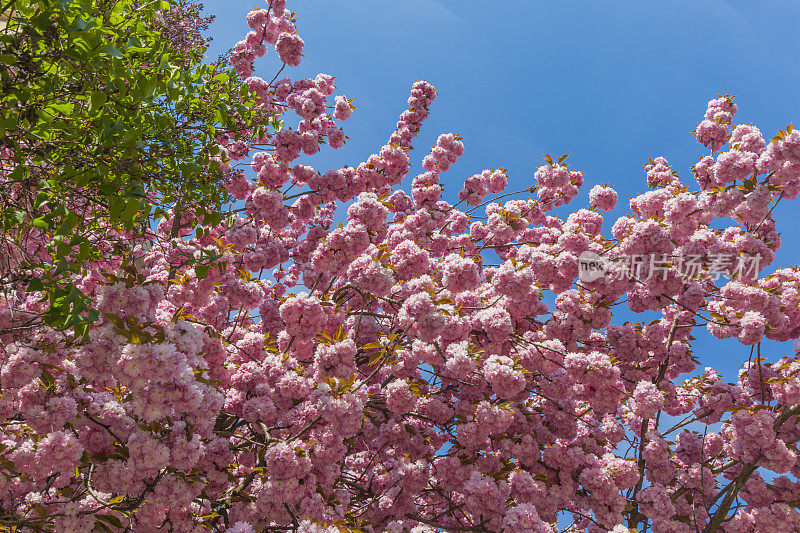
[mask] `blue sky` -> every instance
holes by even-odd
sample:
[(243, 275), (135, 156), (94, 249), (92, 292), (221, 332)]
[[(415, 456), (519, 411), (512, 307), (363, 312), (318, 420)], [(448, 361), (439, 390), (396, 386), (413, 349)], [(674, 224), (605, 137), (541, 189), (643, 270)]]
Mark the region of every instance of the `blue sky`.
[[(608, 181), (619, 191), (622, 202), (607, 218), (606, 228), (629, 211), (625, 199), (646, 190), (643, 167), (649, 157), (664, 156), (690, 188), (695, 185), (688, 168), (706, 153), (691, 133), (704, 114), (706, 102), (720, 93), (735, 94), (739, 110), (735, 122), (755, 124), (768, 139), (791, 122), (800, 123), (800, 0), (545, 1), (391, 0), (288, 0), (287, 8), (297, 13), (299, 34), (305, 39), (305, 60), (298, 68), (285, 70), (293, 80), (322, 72), (337, 76), (338, 93), (355, 98), (356, 112), (344, 125), (349, 141), (345, 148), (313, 157), (316, 170), (355, 165), (379, 149), (392, 131), (415, 79), (426, 79), (437, 87), (439, 95), (412, 153), (416, 168), (440, 132), (460, 133), (465, 139), (466, 153), (445, 176), (446, 199), (454, 199), (465, 178), (491, 166), (510, 169), (510, 191), (528, 187), (544, 153), (559, 155), (569, 153), (572, 168), (583, 171), (587, 185), (572, 206), (585, 207), (589, 187)], [(260, 2), (206, 0), (206, 12), (216, 15), (210, 58), (224, 52), (248, 32), (243, 16)], [(786, 266), (800, 263), (800, 227), (796, 201), (783, 203), (775, 211), (784, 244), (774, 265)], [(711, 341), (699, 334), (695, 352), (704, 363), (733, 372), (750, 351), (734, 341)], [(273, 50), (256, 63), (256, 73), (269, 80), (280, 66)], [(787, 352), (791, 347), (771, 344), (763, 351), (773, 356)]]

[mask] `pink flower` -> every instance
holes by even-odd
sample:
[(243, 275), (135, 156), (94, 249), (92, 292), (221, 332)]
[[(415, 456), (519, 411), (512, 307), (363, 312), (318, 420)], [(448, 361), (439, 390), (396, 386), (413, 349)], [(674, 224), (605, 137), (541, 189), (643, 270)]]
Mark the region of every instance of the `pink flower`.
[(335, 89), (335, 83), (334, 81), (335, 77), (327, 74), (320, 73), (314, 78), (315, 85), (318, 91), (327, 96), (333, 93)]
[(311, 296), (304, 292), (301, 292), (296, 295), (287, 299), (279, 308), (279, 312), (286, 325), (286, 331), (291, 335), (313, 335), (321, 331), (324, 326), (327, 322), (327, 318), (319, 300)]
[(269, 22), (269, 12), (265, 9), (256, 9), (249, 12), (246, 17), (246, 21), (252, 30), (257, 31)]
[(760, 154), (765, 148), (765, 142), (760, 131), (757, 127), (751, 125), (743, 124), (735, 127), (731, 135), (730, 142), (731, 146), (736, 149)]
[(335, 102), (334, 117), (339, 120), (345, 120), (352, 115), (352, 108), (347, 99), (343, 96), (336, 96)]
[(613, 188), (596, 185), (589, 191), (590, 206), (600, 210), (610, 210), (614, 208), (616, 204), (618, 195), (616, 191)]
[(553, 533), (556, 531), (553, 526), (543, 521), (540, 517), (535, 506), (530, 503), (522, 503), (511, 508), (507, 511), (503, 520), (503, 531), (509, 533)]
[(712, 120), (725, 124), (729, 124), (733, 116), (738, 111), (738, 106), (733, 101), (733, 97), (725, 96), (710, 100), (707, 105), (707, 109), (705, 115), (705, 119)]
[(280, 59), (289, 66), (298, 66), (301, 61), (304, 42), (298, 35), (289, 33), (282, 33), (278, 39), (275, 47)]
[(69, 431), (56, 431), (49, 434), (42, 440), (38, 444), (35, 457), (40, 473), (45, 476), (58, 472), (72, 475), (74, 469), (77, 465), (83, 452), (83, 448), (74, 434)]
[(633, 393), (632, 409), (637, 415), (643, 419), (653, 418), (659, 410), (663, 408), (664, 403), (664, 399), (663, 395), (653, 383), (649, 381), (640, 381), (637, 385)]
[(725, 144), (729, 129), (727, 124), (705, 119), (698, 126), (695, 133), (697, 141), (705, 146), (710, 148), (715, 151)]
[(482, 175), (473, 175), (464, 182), (464, 188), (459, 193), (459, 201), (466, 201), (468, 206), (475, 206), (479, 205), (487, 193), (484, 179)]
[[(277, 17), (281, 17), (284, 13), (286, 4), (286, 0), (270, 0), (269, 2), (273, 15)], [(245, 533), (244, 531), (240, 533)]]
[(385, 296), (389, 294), (390, 290), (394, 284), (394, 277), (391, 270), (372, 258), (372, 254), (364, 254), (351, 263), (348, 269), (347, 276), (351, 283), (368, 293), (378, 296)]
[(329, 131), (327, 135), (328, 137), (328, 142), (331, 147), (335, 149), (341, 148), (345, 143), (345, 136), (343, 130), (336, 128)]
[(396, 273), (400, 279), (407, 280), (418, 277), (427, 272), (430, 266), (430, 255), (428, 251), (421, 248), (411, 240), (405, 240), (396, 246), (393, 250), (391, 256), (391, 261), (395, 268)]
[(741, 319), (739, 323), (741, 328), (738, 337), (741, 343), (749, 346), (757, 344), (763, 337), (767, 323), (766, 318), (761, 314), (755, 311), (747, 311)]
[(498, 194), (505, 190), (508, 182), (508, 178), (506, 174), (500, 170), (496, 170), (489, 174), (485, 181), (486, 183), (487, 191), (492, 194)]
[(237, 521), (239, 522), (234, 523), (231, 527), (226, 529), (224, 533), (253, 533), (255, 531), (251, 525), (246, 522), (242, 521)]
[(299, 132), (288, 130), (282, 130), (275, 135), (275, 148), (277, 156), (286, 163), (290, 162), (297, 158), (300, 154), (302, 146)]
[(419, 292), (408, 297), (403, 304), (398, 314), (398, 320), (402, 327), (410, 329), (420, 340), (427, 341), (433, 341), (437, 336), (441, 334), (446, 326), (446, 318), (444, 314), (440, 312), (427, 292)]
[(483, 369), (484, 374), (492, 389), (499, 398), (512, 398), (518, 395), (526, 387), (526, 380), (523, 373), (514, 369), (514, 363), (509, 357), (493, 355), (484, 362)]
[(418, 398), (411, 389), (408, 382), (403, 380), (396, 380), (386, 386), (387, 405), (392, 412), (397, 415), (401, 415), (413, 410)]
[(469, 258), (463, 257), (458, 254), (449, 254), (444, 260), (442, 265), (443, 269), (443, 284), (450, 290), (454, 292), (460, 292), (473, 289), (480, 283), (480, 270), (479, 265)]
[(283, 227), (288, 221), (289, 210), (283, 203), (283, 196), (278, 190), (272, 190), (262, 187), (258, 187), (252, 194), (246, 205), (249, 213), (268, 222), (272, 226), (278, 228)]

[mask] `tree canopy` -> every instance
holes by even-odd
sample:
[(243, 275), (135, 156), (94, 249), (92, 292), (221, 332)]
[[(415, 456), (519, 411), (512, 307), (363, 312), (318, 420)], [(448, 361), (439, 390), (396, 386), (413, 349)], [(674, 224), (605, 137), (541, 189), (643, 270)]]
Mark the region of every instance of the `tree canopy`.
[[(6, 284), (24, 282), (29, 290), (45, 292), (50, 308), (40, 319), (61, 329), (94, 321), (98, 315), (90, 311), (91, 303), (72, 284), (70, 274), (80, 273), (89, 259), (101, 257), (104, 253), (123, 254), (122, 240), (142, 238), (166, 212), (176, 206), (184, 213), (220, 220), (220, 210), (228, 198), (219, 162), (212, 159), (219, 151), (215, 138), (225, 132), (235, 136), (256, 117), (246, 86), (237, 84), (232, 69), (223, 62), (203, 63), (206, 43), (201, 33), (209, 22), (198, 17), (197, 8), (175, 2), (14, 0), (3, 5), (3, 15), (10, 20), (0, 36), (0, 78), (3, 90), (0, 100), (0, 167), (7, 170), (0, 191), (3, 227), (9, 239), (4, 239), (0, 275)], [(31, 231), (40, 234), (40, 244), (48, 250), (48, 261), (37, 260), (19, 244)], [(126, 249), (126, 262), (134, 259)]]
[[(245, 17), (251, 31), (221, 61), (206, 63), (202, 33), (207, 23), (197, 6), (165, 1), (14, 0), (2, 5), (0, 155), (0, 284), (0, 530), (47, 532), (227, 532), (373, 533), (496, 532), (734, 533), (799, 530), (800, 346), (787, 346), (800, 336), (800, 276), (796, 265), (765, 274), (781, 244), (772, 210), (800, 194), (800, 134), (790, 126), (767, 141), (755, 125), (735, 123), (739, 105), (722, 93), (708, 102), (693, 137), (708, 150), (684, 181), (663, 156), (647, 159), (645, 192), (629, 200), (630, 213), (607, 224), (619, 194), (606, 183), (591, 187), (587, 205), (577, 206), (585, 177), (565, 156), (544, 155), (530, 182), (517, 187), (501, 167), (468, 176), (459, 192), (447, 197), (440, 179), (466, 151), (466, 140), (454, 133), (441, 134), (412, 178), (411, 148), (438, 95), (429, 81), (414, 82), (393, 131), (366, 160), (335, 169), (312, 168), (313, 155), (345, 145), (344, 123), (356, 108), (327, 74), (295, 79), (280, 74), (302, 62), (305, 43), (284, 0), (272, 0)], [(693, 352), (694, 333), (701, 327), (719, 339), (733, 338), (750, 353), (735, 382), (728, 382)], [(787, 343), (784, 357), (770, 361), (760, 350), (765, 340)], [(272, 72), (257, 76), (255, 60), (275, 51)]]

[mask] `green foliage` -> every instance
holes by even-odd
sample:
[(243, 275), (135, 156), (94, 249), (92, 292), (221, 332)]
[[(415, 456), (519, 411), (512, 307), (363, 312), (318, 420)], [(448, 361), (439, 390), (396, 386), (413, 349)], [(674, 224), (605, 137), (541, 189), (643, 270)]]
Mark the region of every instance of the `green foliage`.
[[(9, 22), (0, 32), (0, 148), (13, 155), (0, 157), (0, 169), (10, 171), (4, 182), (0, 179), (0, 219), (6, 248), (0, 252), (14, 258), (14, 269), (0, 261), (0, 279), (29, 272), (28, 289), (44, 291), (50, 303), (44, 322), (61, 329), (95, 320), (87, 301), (68, 278), (81, 272), (87, 261), (99, 259), (101, 254), (118, 254), (129, 264), (121, 238), (132, 239), (142, 235), (171, 207), (200, 216), (218, 214), (228, 200), (218, 162), (209, 159), (216, 150), (214, 138), (222, 132), (234, 135), (252, 123), (255, 111), (247, 91), (237, 86), (235, 73), (224, 63), (203, 64), (204, 42), (188, 50), (171, 42), (160, 17), (178, 5), (177, 1), (91, 0), (12, 0), (0, 15)], [(41, 231), (48, 237), (50, 262), (26, 256), (17, 245), (33, 231)]]

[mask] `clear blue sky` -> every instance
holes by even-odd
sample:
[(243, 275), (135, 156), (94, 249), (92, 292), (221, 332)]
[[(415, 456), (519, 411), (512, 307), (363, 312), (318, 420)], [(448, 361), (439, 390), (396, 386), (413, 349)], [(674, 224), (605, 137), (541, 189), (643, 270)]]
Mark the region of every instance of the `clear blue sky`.
[[(412, 156), (415, 167), (441, 132), (461, 133), (467, 152), (445, 176), (446, 199), (453, 200), (465, 178), (490, 166), (510, 169), (510, 191), (528, 187), (544, 153), (569, 154), (572, 168), (583, 171), (587, 185), (572, 206), (585, 206), (589, 187), (607, 181), (618, 189), (622, 201), (607, 219), (606, 230), (618, 216), (628, 213), (626, 198), (646, 190), (643, 167), (649, 157), (664, 156), (690, 187), (695, 185), (688, 168), (706, 153), (690, 133), (702, 118), (706, 102), (718, 93), (735, 94), (739, 110), (735, 122), (756, 124), (768, 139), (790, 122), (800, 123), (800, 0), (545, 1), (393, 0), (288, 0), (287, 8), (297, 13), (299, 34), (305, 39), (305, 61), (286, 75), (295, 79), (323, 72), (337, 76), (338, 92), (354, 98), (358, 110), (344, 125), (349, 141), (345, 148), (313, 157), (316, 170), (356, 164), (379, 149), (391, 132), (415, 79), (426, 79), (437, 87), (438, 95)], [(261, 1), (206, 0), (206, 12), (216, 15), (210, 58), (224, 52), (248, 31), (243, 16)], [(800, 263), (800, 219), (797, 200), (777, 206), (776, 215), (784, 244), (773, 267)], [(736, 342), (710, 342), (700, 334), (695, 352), (703, 363), (733, 372), (750, 351)], [(255, 64), (257, 73), (269, 80), (280, 65), (273, 50)], [(772, 344), (764, 351), (773, 357), (792, 348)]]

